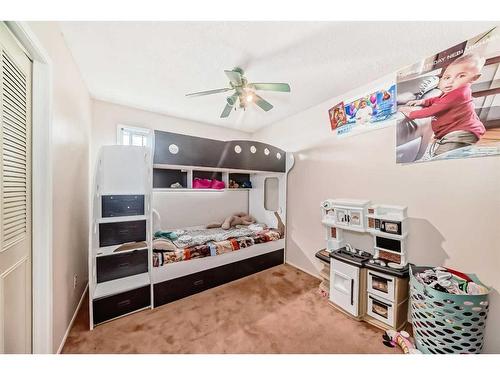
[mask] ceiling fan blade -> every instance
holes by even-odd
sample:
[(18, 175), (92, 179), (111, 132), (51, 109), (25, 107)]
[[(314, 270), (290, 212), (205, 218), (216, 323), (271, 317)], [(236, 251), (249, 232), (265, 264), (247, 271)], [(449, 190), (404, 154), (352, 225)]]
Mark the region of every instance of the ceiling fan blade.
[(226, 105), (220, 116), (220, 118), (227, 118), (231, 112), (233, 106), (226, 104)]
[(224, 70), (224, 71), (226, 75), (232, 83), (236, 86), (241, 86), (242, 84), (241, 74), (239, 72), (232, 70)]
[(263, 99), (263, 98), (256, 94), (254, 94), (255, 99), (254, 101), (256, 105), (257, 105), (265, 111), (267, 112), (273, 108), (273, 105), (267, 101)]
[(219, 89), (209, 90), (205, 91), (197, 92), (186, 94), (186, 96), (190, 97), (201, 96), (219, 93), (226, 92), (232, 90), (232, 88), (223, 88)]
[[(220, 116), (220, 118), (227, 118), (231, 112), (231, 111), (236, 103), (236, 102), (238, 95), (236, 92), (235, 94), (234, 94), (227, 98), (227, 103), (222, 112)], [(229, 104), (232, 103), (234, 104)]]
[(251, 83), (247, 85), (247, 87), (252, 88), (256, 90), (265, 90), (269, 91), (286, 92), (290, 92), (290, 88), (289, 84), (285, 83)]

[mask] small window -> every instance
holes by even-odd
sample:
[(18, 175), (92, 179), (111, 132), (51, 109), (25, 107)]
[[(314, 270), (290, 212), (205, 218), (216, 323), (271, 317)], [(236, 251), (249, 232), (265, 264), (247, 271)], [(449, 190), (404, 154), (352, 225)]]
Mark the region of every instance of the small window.
[(117, 132), (117, 143), (122, 145), (145, 146), (151, 146), (151, 130), (146, 128), (128, 127), (129, 126), (118, 125)]
[(264, 184), (264, 208), (269, 211), (279, 211), (279, 182), (278, 178), (274, 177), (270, 177), (265, 179)]

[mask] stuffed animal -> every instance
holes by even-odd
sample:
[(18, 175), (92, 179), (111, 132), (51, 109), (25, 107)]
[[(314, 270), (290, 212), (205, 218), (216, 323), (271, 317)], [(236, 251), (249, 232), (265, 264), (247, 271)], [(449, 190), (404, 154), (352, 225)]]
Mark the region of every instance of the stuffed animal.
[(226, 230), (237, 225), (248, 225), (252, 224), (256, 222), (254, 218), (246, 213), (241, 212), (235, 214), (228, 217), (221, 223), (214, 223), (207, 225), (207, 229), (213, 228), (217, 228), (221, 227), (221, 228)]
[(274, 212), (274, 214), (277, 219), (278, 224), (277, 227), (278, 233), (280, 234), (280, 238), (284, 238), (285, 232), (285, 226), (278, 212)]

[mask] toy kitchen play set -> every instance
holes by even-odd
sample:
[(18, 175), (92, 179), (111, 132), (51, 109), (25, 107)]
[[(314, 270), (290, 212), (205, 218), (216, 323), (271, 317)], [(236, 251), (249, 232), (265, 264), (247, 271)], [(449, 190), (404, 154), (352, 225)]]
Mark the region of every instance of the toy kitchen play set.
[[(372, 205), (369, 200), (333, 199), (322, 202), (322, 222), (327, 231), (327, 249), (330, 259), (329, 300), (333, 306), (343, 312), (359, 320), (363, 320), (380, 328), (399, 330), (407, 324), (408, 302), (408, 269), (406, 249), (407, 208), (402, 206), (380, 205)], [(366, 233), (373, 237), (373, 253), (353, 248), (344, 238), (345, 230)]]

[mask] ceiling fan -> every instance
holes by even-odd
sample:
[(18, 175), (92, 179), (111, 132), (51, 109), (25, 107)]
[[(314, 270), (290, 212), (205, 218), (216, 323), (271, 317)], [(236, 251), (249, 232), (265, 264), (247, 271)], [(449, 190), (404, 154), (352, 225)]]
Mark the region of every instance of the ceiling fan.
[(286, 83), (249, 83), (244, 76), (244, 72), (240, 67), (236, 67), (231, 70), (223, 70), (229, 79), (229, 83), (230, 87), (205, 91), (186, 94), (189, 97), (201, 96), (220, 93), (234, 90), (235, 92), (230, 96), (226, 98), (226, 105), (220, 116), (222, 118), (227, 118), (233, 108), (236, 110), (235, 106), (239, 99), (239, 107), (245, 109), (247, 105), (253, 102), (262, 109), (267, 112), (273, 108), (273, 105), (255, 93), (256, 90), (261, 90), (283, 92), (290, 92), (290, 86)]

